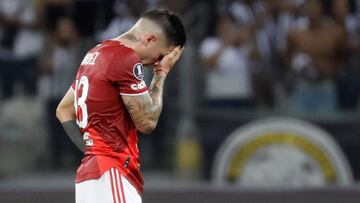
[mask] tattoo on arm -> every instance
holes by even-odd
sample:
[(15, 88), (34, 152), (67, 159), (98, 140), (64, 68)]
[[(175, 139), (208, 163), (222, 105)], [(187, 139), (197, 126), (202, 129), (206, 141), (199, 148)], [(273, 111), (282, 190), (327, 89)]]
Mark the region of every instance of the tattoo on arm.
[(153, 130), (156, 125), (160, 115), (162, 109), (163, 101), (163, 89), (166, 77), (166, 75), (155, 73), (153, 79), (149, 88), (149, 94), (147, 94), (136, 96), (126, 96), (124, 100), (125, 105), (132, 119), (136, 125), (138, 129), (145, 133), (149, 133)]
[(163, 98), (163, 90), (166, 77), (166, 75), (163, 75), (155, 73), (155, 74), (151, 83), (150, 88), (149, 86), (150, 95), (153, 101), (155, 107), (159, 108), (159, 115), (162, 108)]

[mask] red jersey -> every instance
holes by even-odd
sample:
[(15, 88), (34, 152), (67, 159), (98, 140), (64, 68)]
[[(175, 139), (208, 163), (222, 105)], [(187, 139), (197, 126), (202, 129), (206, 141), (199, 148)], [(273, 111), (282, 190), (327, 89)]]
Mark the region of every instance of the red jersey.
[(140, 62), (139, 56), (131, 49), (121, 44), (120, 42), (108, 40), (90, 50), (84, 58), (78, 70), (75, 80), (72, 85), (74, 92), (74, 102), (76, 113), (77, 121), (86, 144), (86, 148), (85, 155), (80, 166), (77, 171), (76, 182), (78, 183), (90, 179), (97, 179), (105, 172), (111, 168), (117, 167), (121, 172), (134, 186), (141, 194), (143, 190), (143, 178), (139, 169), (140, 165), (139, 156), (137, 145), (138, 140), (136, 128), (121, 98), (121, 95), (138, 95), (147, 93), (148, 89), (143, 79), (143, 66)]

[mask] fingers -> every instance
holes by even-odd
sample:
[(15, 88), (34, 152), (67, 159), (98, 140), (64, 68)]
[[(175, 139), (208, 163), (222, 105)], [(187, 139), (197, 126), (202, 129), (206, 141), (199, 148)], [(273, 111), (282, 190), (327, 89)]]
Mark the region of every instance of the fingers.
[(175, 47), (173, 51), (168, 54), (168, 57), (175, 61), (177, 61), (180, 57), (184, 49), (184, 47), (180, 48), (182, 47), (179, 46)]
[(169, 56), (174, 57), (180, 55), (182, 52), (183, 48), (180, 48), (180, 46), (178, 46), (174, 48), (172, 52), (169, 53)]
[(184, 49), (184, 47), (177, 46), (174, 50), (175, 52), (176, 50), (176, 56), (180, 56), (182, 53)]
[(163, 57), (160, 62), (155, 62), (153, 66), (155, 70), (161, 68), (163, 68), (167, 70), (167, 72), (171, 69), (173, 65), (177, 62), (181, 55), (184, 49), (184, 47), (177, 46), (168, 54)]

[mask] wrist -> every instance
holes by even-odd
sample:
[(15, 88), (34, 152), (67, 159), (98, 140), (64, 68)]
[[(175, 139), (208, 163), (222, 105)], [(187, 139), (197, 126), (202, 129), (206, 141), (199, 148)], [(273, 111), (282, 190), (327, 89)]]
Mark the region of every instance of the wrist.
[(153, 71), (154, 75), (155, 73), (163, 75), (167, 75), (169, 72), (168, 71), (164, 69), (158, 68), (159, 69), (154, 69)]

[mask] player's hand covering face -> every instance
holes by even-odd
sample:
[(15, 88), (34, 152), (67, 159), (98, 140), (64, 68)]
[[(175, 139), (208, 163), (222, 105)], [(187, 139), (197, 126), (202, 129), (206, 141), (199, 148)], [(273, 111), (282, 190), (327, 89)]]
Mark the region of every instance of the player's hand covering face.
[(168, 54), (163, 57), (162, 58), (160, 61), (154, 63), (153, 68), (154, 66), (154, 72), (161, 71), (165, 72), (166, 73), (170, 72), (170, 71), (176, 62), (177, 62), (181, 55), (184, 49), (184, 47), (182, 48), (179, 46), (177, 46)]

